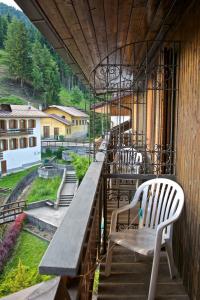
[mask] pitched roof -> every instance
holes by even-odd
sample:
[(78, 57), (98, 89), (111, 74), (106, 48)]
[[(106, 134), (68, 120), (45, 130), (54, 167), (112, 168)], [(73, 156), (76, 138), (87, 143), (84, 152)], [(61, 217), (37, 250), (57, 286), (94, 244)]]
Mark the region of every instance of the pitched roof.
[(29, 118), (39, 118), (46, 117), (46, 114), (32, 106), (28, 105), (9, 105), (9, 109), (5, 109), (7, 108), (3, 105), (1, 105), (0, 110), (0, 118), (22, 118), (20, 117)]
[(70, 126), (71, 124), (72, 123), (63, 118), (55, 114), (48, 114), (50, 115), (46, 115), (66, 125)]
[(62, 111), (67, 113), (73, 116), (78, 117), (82, 117), (89, 118), (89, 115), (74, 107), (63, 106), (55, 105), (51, 105), (53, 106), (49, 106), (49, 108), (56, 108), (62, 110)]

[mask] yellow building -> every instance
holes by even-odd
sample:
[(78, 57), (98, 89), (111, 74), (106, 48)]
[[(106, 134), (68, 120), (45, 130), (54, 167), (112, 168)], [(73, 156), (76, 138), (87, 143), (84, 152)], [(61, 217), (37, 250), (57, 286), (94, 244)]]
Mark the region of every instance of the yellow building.
[(73, 107), (60, 106), (56, 105), (52, 105), (43, 111), (46, 113), (47, 117), (42, 119), (41, 124), (41, 135), (43, 139), (57, 139), (61, 136), (66, 139), (69, 138), (83, 138), (87, 136), (88, 130), (88, 124), (89, 116), (85, 113)]

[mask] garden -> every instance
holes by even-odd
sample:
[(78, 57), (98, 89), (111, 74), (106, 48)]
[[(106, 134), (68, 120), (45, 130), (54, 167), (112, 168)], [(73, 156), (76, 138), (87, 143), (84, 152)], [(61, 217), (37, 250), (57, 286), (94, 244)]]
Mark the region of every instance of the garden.
[(33, 202), (45, 200), (48, 200), (55, 201), (57, 196), (57, 192), (60, 185), (62, 178), (59, 176), (55, 176), (57, 177), (46, 179), (38, 177), (37, 177), (32, 184), (26, 196), (26, 203), (29, 204)]
[(48, 244), (47, 242), (27, 232), (23, 231), (23, 224), (26, 218), (25, 214), (21, 214), (16, 218), (15, 222), (8, 226), (6, 231), (1, 237), (2, 239), (0, 245), (0, 269), (1, 273), (0, 278), (0, 297), (2, 297), (33, 285), (51, 278), (50, 276), (43, 276), (38, 273), (38, 266), (43, 255), (47, 248)]

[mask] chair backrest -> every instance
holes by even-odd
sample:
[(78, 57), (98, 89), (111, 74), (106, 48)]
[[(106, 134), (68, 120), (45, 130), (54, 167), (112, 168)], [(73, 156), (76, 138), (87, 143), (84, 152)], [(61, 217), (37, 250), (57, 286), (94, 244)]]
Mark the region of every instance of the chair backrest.
[[(156, 230), (158, 225), (170, 219), (175, 218), (177, 219), (180, 215), (184, 204), (184, 194), (182, 189), (179, 184), (171, 180), (163, 178), (158, 178), (147, 181), (139, 186), (137, 190), (133, 199), (133, 204), (140, 200), (140, 213), (139, 228), (144, 227), (154, 229)], [(166, 228), (165, 234), (170, 238), (172, 231), (172, 224)]]
[(132, 165), (132, 166), (138, 163), (142, 163), (142, 154), (134, 149), (135, 148), (130, 148), (126, 147), (121, 149), (117, 153), (115, 157), (115, 161), (119, 161), (122, 163), (120, 164), (128, 165)]

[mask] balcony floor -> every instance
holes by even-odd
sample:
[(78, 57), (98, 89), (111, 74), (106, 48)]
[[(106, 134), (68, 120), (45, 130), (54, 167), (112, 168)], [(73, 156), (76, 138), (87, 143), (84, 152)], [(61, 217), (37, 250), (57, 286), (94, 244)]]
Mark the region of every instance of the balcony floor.
[[(137, 261), (136, 263), (134, 253), (120, 246), (115, 246), (113, 252), (113, 256), (111, 274), (108, 278), (104, 276), (104, 269), (105, 265), (103, 262), (100, 267), (100, 273), (98, 295), (97, 300), (109, 300), (113, 299), (128, 300), (134, 299), (139, 300), (145, 300), (147, 299), (152, 263), (152, 258), (137, 255)], [(159, 268), (159, 273), (157, 283), (157, 291), (155, 300), (189, 300), (182, 283), (182, 281), (178, 275), (176, 279), (171, 280), (167, 263), (167, 260), (164, 251), (161, 256)]]

